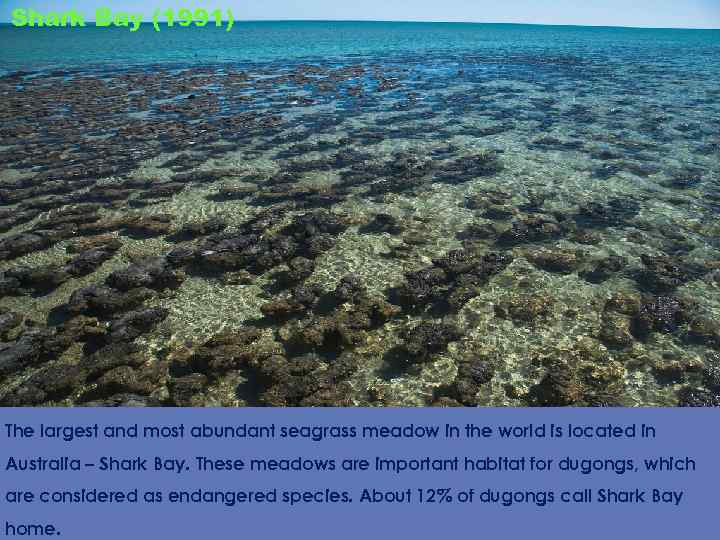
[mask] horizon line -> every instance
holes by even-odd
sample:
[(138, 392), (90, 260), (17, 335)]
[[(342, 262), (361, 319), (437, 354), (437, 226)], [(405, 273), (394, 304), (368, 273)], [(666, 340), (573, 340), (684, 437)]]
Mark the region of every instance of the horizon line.
[[(612, 25), (598, 24), (526, 23), (520, 22), (499, 22), (464, 20), (451, 21), (447, 20), (403, 20), (381, 19), (243, 19), (234, 20), (234, 24), (249, 23), (295, 22), (342, 23), (397, 23), (420, 24), (460, 24), (493, 25), (533, 26), (550, 27), (627, 29), (642, 30), (687, 30), (710, 31), (719, 31), (720, 27), (692, 27), (688, 26), (668, 27)], [(0, 25), (13, 26), (11, 20), (6, 21), (0, 21)], [(152, 23), (152, 20), (144, 20), (140, 23)], [(22, 27), (25, 31), (29, 28), (41, 28), (39, 27)], [(96, 19), (85, 19), (91, 23)], [(71, 10), (62, 10), (57, 13), (60, 13)], [(54, 27), (41, 27), (45, 29)]]

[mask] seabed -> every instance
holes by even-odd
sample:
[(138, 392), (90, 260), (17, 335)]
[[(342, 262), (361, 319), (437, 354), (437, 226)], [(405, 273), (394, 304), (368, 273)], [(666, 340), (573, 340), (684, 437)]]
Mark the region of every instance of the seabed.
[(659, 58), (654, 64), (578, 54), (447, 54), (440, 52), (359, 55), (353, 59), (117, 69), (77, 69), (8, 74), (0, 78), (0, 339), (0, 404), (7, 406), (664, 406), (720, 405), (720, 92), (714, 67)]

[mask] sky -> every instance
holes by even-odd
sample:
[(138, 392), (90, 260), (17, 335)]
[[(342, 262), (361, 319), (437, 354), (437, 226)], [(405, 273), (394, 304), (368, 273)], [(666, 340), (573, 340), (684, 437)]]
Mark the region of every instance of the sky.
[(143, 13), (145, 19), (149, 19), (155, 7), (179, 7), (232, 8), (235, 19), (256, 20), (379, 20), (494, 22), (575, 25), (623, 26), (667, 28), (720, 28), (720, 0), (448, 0), (38, 0), (2, 0), (0, 7), (0, 21), (9, 21), (14, 8), (32, 8), (39, 11), (62, 10), (75, 8), (84, 12), (88, 20), (93, 20), (95, 7), (106, 6), (114, 10)]

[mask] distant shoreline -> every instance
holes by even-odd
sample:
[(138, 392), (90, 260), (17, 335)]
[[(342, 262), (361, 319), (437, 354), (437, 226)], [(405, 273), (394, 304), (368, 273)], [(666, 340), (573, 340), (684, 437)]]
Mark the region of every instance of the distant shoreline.
[[(546, 28), (550, 27), (572, 29), (606, 29), (629, 30), (666, 30), (689, 31), (720, 31), (720, 27), (663, 27), (639, 26), (578, 25), (566, 24), (537, 23), (495, 22), (471, 21), (433, 21), (393, 20), (379, 20), (331, 19), (327, 20), (323, 19), (249, 19), (235, 21), (235, 24), (260, 23), (328, 23), (381, 24), (420, 24), (435, 25), (439, 24), (456, 25), (514, 26)], [(0, 21), (0, 27), (14, 27), (10, 21)], [(143, 20), (141, 24), (153, 24), (149, 20)], [(95, 22), (95, 19), (87, 19), (87, 22)]]

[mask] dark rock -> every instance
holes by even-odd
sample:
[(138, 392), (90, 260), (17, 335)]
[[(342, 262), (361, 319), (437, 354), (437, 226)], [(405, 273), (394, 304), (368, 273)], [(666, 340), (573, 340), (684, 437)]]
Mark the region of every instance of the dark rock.
[(265, 317), (273, 319), (280, 319), (304, 313), (307, 309), (306, 306), (291, 299), (277, 299), (262, 305), (259, 309)]
[(88, 356), (83, 357), (78, 367), (82, 370), (88, 380), (94, 380), (111, 370), (121, 366), (138, 367), (142, 365), (145, 361), (139, 353), (139, 347), (132, 343), (121, 342), (108, 345), (100, 349)]
[(5, 272), (6, 277), (18, 281), (20, 290), (26, 290), (44, 294), (53, 290), (69, 280), (71, 277), (70, 273), (63, 267), (55, 265), (47, 265), (39, 267), (22, 267), (10, 269)]
[(145, 288), (159, 290), (177, 288), (184, 281), (184, 276), (169, 265), (167, 259), (163, 257), (147, 258), (122, 269), (112, 272), (106, 279), (106, 284), (120, 291), (128, 291), (138, 288)]
[(431, 407), (439, 407), (443, 408), (458, 407), (462, 407), (463, 404), (456, 400), (448, 396), (440, 396), (432, 402)]
[(367, 295), (367, 290), (358, 275), (350, 274), (341, 278), (334, 292), (336, 299), (341, 302), (356, 302)]
[(720, 407), (720, 393), (714, 392), (710, 390), (702, 388), (695, 388), (690, 386), (686, 386), (678, 391), (678, 406), (683, 407)]
[(531, 243), (542, 242), (556, 239), (563, 235), (563, 230), (556, 221), (537, 216), (532, 217), (516, 219), (512, 224), (511, 228), (502, 233), (498, 238), (497, 243), (504, 246), (512, 246), (527, 243)]
[(21, 284), (19, 280), (15, 278), (10, 276), (3, 272), (0, 272), (0, 297), (10, 295), (18, 294), (22, 291), (20, 291)]
[(397, 288), (391, 291), (391, 295), (395, 297), (398, 303), (411, 309), (432, 305), (437, 309), (446, 306), (453, 310), (457, 311), (470, 299), (478, 295), (481, 289), (492, 276), (504, 270), (513, 261), (512, 256), (500, 253), (487, 253), (482, 255), (470, 250), (454, 250), (441, 257), (433, 260), (434, 267), (427, 268), (413, 273), (406, 274), (406, 281)]
[(70, 313), (90, 315), (108, 316), (134, 308), (153, 296), (154, 292), (145, 288), (133, 289), (124, 293), (108, 287), (92, 285), (77, 290), (72, 293), (67, 305), (67, 309)]
[(623, 348), (631, 345), (633, 341), (633, 337), (631, 331), (631, 318), (612, 311), (605, 311), (602, 318), (602, 324), (599, 336), (600, 339), (611, 347)]
[(496, 175), (504, 169), (504, 166), (497, 151), (490, 150), (486, 150), (470, 156), (464, 156), (443, 166), (436, 180), (447, 183), (454, 184), (463, 183), (479, 177), (488, 177)]
[(700, 265), (687, 264), (680, 260), (663, 256), (659, 256), (655, 257), (646, 255), (641, 256), (645, 268), (637, 273), (636, 279), (640, 287), (644, 290), (657, 294), (661, 294), (670, 292), (687, 282), (698, 278), (707, 273), (708, 269)]
[(188, 239), (211, 234), (219, 232), (227, 228), (227, 223), (217, 217), (215, 217), (203, 222), (195, 222), (186, 224), (177, 232), (175, 236), (180, 239)]
[(442, 323), (426, 322), (416, 327), (406, 329), (402, 335), (404, 342), (403, 346), (405, 350), (411, 358), (411, 363), (426, 362), (431, 360), (433, 355), (444, 351), (451, 342), (456, 341), (462, 337), (461, 332), (455, 327), (451, 325)]
[(121, 394), (127, 394), (146, 395), (151, 393), (154, 389), (153, 381), (149, 379), (137, 370), (129, 366), (119, 366), (106, 372), (95, 381), (96, 387), (90, 395), (96, 399), (101, 396), (106, 397)]
[(596, 201), (586, 203), (580, 206), (576, 219), (578, 224), (589, 227), (620, 227), (628, 225), (632, 219), (640, 212), (640, 205), (634, 199), (612, 199), (606, 203), (594, 202)]
[(359, 229), (359, 232), (363, 234), (369, 234), (386, 233), (394, 235), (402, 234), (403, 230), (402, 226), (395, 217), (389, 214), (380, 213), (375, 216), (372, 221)]
[(77, 366), (62, 364), (56, 364), (43, 368), (28, 379), (12, 396), (13, 403), (17, 406), (31, 406), (38, 405), (47, 401), (57, 401), (65, 398), (81, 387), (85, 378), (81, 369)]
[(36, 386), (26, 383), (20, 387), (7, 395), (0, 401), (0, 405), (8, 407), (25, 407), (36, 406), (41, 404), (48, 400), (46, 393)]
[(520, 295), (498, 303), (495, 307), (495, 314), (501, 318), (510, 319), (516, 322), (523, 323), (533, 323), (550, 315), (555, 301), (550, 297), (534, 294), (536, 295)]
[(10, 341), (14, 339), (12, 335), (20, 331), (20, 326), (23, 320), (23, 316), (13, 311), (0, 311), (0, 341)]
[(703, 178), (703, 171), (700, 169), (691, 167), (674, 172), (669, 180), (663, 184), (667, 186), (676, 189), (687, 189), (694, 188), (702, 182)]
[(684, 378), (686, 367), (681, 362), (675, 361), (666, 362), (657, 363), (657, 364), (653, 366), (653, 372), (657, 380), (662, 384), (675, 384), (681, 382)]
[(241, 200), (252, 196), (258, 191), (258, 187), (253, 184), (244, 184), (242, 185), (227, 185), (221, 186), (218, 193), (222, 198), (230, 200)]
[(575, 271), (579, 266), (580, 262), (576, 254), (570, 251), (554, 250), (540, 250), (528, 253), (525, 255), (535, 266), (543, 270), (550, 272), (565, 274), (569, 274)]
[(294, 218), (292, 223), (283, 230), (283, 234), (289, 235), (300, 241), (322, 234), (337, 235), (343, 232), (347, 227), (346, 222), (340, 217), (325, 211), (317, 211), (310, 213), (303, 214)]
[(640, 297), (633, 295), (620, 292), (621, 293), (616, 293), (611, 296), (606, 303), (605, 307), (605, 311), (612, 311), (623, 314), (633, 316), (637, 315), (640, 311), (641, 301)]
[(260, 366), (260, 377), (264, 382), (266, 389), (260, 394), (260, 402), (266, 405), (279, 407), (296, 406), (351, 406), (348, 378), (359, 368), (355, 355), (348, 353), (342, 355), (330, 365), (325, 364), (318, 355), (310, 354), (289, 360), (279, 356), (273, 356)]
[(443, 299), (447, 292), (444, 286), (448, 279), (446, 272), (440, 268), (431, 268), (433, 267), (406, 274), (406, 282), (400, 286), (396, 293), (397, 299), (400, 304), (414, 308), (432, 303)]
[(114, 320), (110, 324), (108, 334), (111, 342), (131, 341), (139, 336), (150, 332), (156, 325), (167, 317), (169, 311), (164, 308), (144, 308), (137, 310), (128, 312), (118, 319)]
[(178, 182), (164, 182), (160, 183), (152, 184), (144, 193), (139, 196), (139, 199), (147, 199), (168, 198), (180, 192), (185, 188), (185, 184)]
[(88, 275), (96, 270), (106, 261), (112, 258), (117, 249), (116, 244), (108, 244), (104, 246), (90, 249), (78, 255), (67, 264), (65, 268), (68, 273), (74, 277), (79, 277)]
[(314, 316), (302, 321), (296, 321), (288, 327), (281, 330), (280, 335), (285, 344), (288, 354), (292, 356), (312, 351), (333, 355), (341, 353), (344, 348), (356, 346), (366, 341), (366, 332), (379, 326), (399, 313), (400, 309), (381, 298), (375, 298), (364, 293), (364, 285), (352, 279), (353, 283), (348, 288), (345, 304), (335, 306), (331, 314), (324, 316)]
[(165, 214), (160, 214), (151, 216), (143, 216), (131, 217), (123, 220), (122, 226), (128, 234), (134, 237), (140, 238), (160, 236), (170, 233), (172, 228), (172, 220), (173, 216)]
[(176, 247), (166, 254), (166, 259), (169, 265), (176, 267), (180, 267), (189, 264), (195, 260), (196, 256), (195, 250), (190, 246), (179, 246)]
[(265, 357), (258, 341), (261, 336), (260, 330), (252, 328), (248, 328), (240, 330), (223, 332), (212, 338), (196, 351), (189, 360), (190, 373), (195, 372), (204, 374), (213, 377), (229, 371), (244, 368), (251, 362), (256, 362)]
[(197, 405), (196, 401), (197, 397), (203, 393), (208, 384), (208, 377), (199, 373), (194, 373), (186, 376), (173, 379), (169, 385), (170, 398), (175, 405), (182, 407), (191, 407)]
[(28, 332), (15, 342), (7, 344), (0, 344), (0, 377), (8, 375), (26, 368), (39, 362), (42, 340), (44, 336)]
[(472, 223), (465, 229), (457, 234), (457, 238), (460, 240), (466, 240), (470, 241), (491, 239), (497, 236), (498, 232), (493, 224), (483, 223)]
[(45, 328), (33, 328), (25, 331), (16, 341), (8, 343), (0, 343), (0, 378), (56, 358), (70, 345), (69, 341), (57, 335), (55, 331)]
[(315, 268), (315, 264), (312, 260), (302, 257), (294, 257), (288, 264), (289, 270), (285, 278), (285, 282), (290, 284), (302, 282), (312, 275)]
[(59, 327), (59, 331), (63, 333), (71, 342), (79, 342), (91, 340), (100, 339), (106, 334), (106, 326), (96, 318), (80, 315), (72, 318), (66, 321)]
[(0, 260), (7, 260), (38, 251), (44, 250), (52, 245), (52, 239), (50, 235), (33, 232), (25, 232), (19, 234), (13, 235), (0, 239)]
[(564, 364), (559, 362), (555, 362), (549, 368), (546, 374), (540, 382), (531, 388), (529, 396), (532, 402), (537, 405), (544, 406), (570, 406), (575, 404), (583, 399), (583, 391), (582, 382), (574, 371)]
[(120, 407), (124, 408), (137, 407), (147, 407), (158, 406), (158, 403), (145, 396), (134, 394), (121, 393), (100, 400), (83, 403), (82, 406), (89, 407)]
[(112, 234), (101, 234), (77, 239), (71, 242), (67, 247), (68, 253), (79, 254), (98, 248), (104, 249), (107, 251), (114, 252), (122, 247), (122, 242), (118, 237)]
[(329, 234), (320, 234), (307, 240), (306, 245), (306, 254), (314, 258), (328, 251), (334, 247), (336, 241), (334, 237)]
[(703, 344), (709, 347), (720, 348), (720, 323), (708, 317), (695, 316), (689, 323), (685, 335), (683, 336), (685, 341), (691, 343)]
[(633, 321), (632, 330), (633, 334), (639, 339), (643, 340), (647, 339), (652, 332), (672, 333), (678, 330), (679, 325), (686, 321), (686, 317), (683, 304), (677, 298), (665, 296), (647, 297), (643, 299), (640, 309)]
[(460, 363), (458, 367), (458, 372), (453, 385), (453, 394), (460, 403), (471, 406), (477, 404), (476, 396), (481, 386), (491, 381), (495, 373), (495, 369), (493, 365), (485, 359), (481, 358), (474, 358), (474, 359)]
[(623, 270), (627, 265), (627, 260), (622, 257), (612, 255), (597, 262), (592, 270), (585, 270), (578, 275), (590, 283), (597, 284), (601, 283), (613, 277), (613, 275)]

